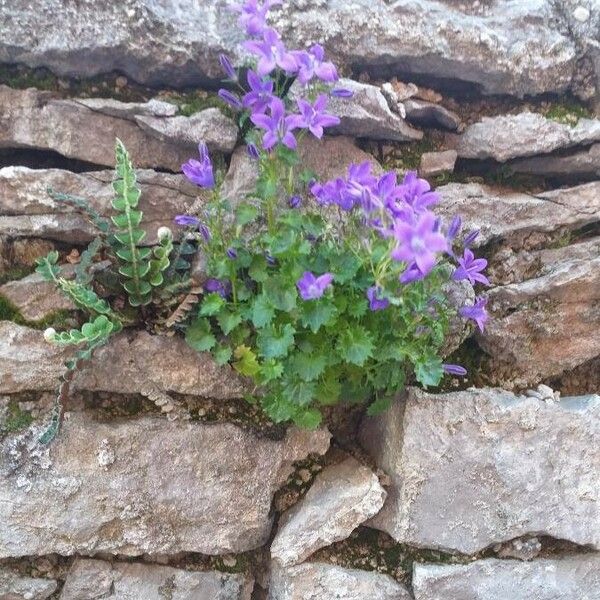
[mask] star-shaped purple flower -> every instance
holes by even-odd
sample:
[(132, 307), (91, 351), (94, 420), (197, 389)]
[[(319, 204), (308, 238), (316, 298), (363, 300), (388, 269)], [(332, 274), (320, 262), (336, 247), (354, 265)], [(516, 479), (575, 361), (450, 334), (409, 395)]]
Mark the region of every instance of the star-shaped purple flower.
[(215, 183), (212, 163), (209, 156), (207, 147), (205, 143), (200, 143), (198, 147), (199, 149), (200, 161), (193, 159), (191, 159), (181, 167), (184, 174), (190, 181), (201, 187), (208, 188), (213, 188)]
[(258, 0), (246, 0), (241, 4), (235, 3), (231, 5), (232, 10), (240, 13), (239, 22), (242, 27), (244, 27), (248, 35), (253, 36), (258, 36), (262, 34), (266, 27), (266, 17), (271, 7), (277, 4), (281, 4), (281, 0), (266, 0), (262, 3)]
[(316, 138), (321, 139), (324, 132), (324, 128), (335, 126), (340, 124), (340, 119), (336, 116), (326, 113), (328, 99), (325, 94), (320, 94), (313, 104), (307, 101), (300, 99), (296, 100), (300, 114), (294, 117), (297, 127), (308, 129)]
[(333, 280), (333, 276), (330, 272), (317, 277), (312, 272), (305, 272), (297, 282), (297, 286), (299, 293), (303, 300), (309, 300), (321, 298), (325, 291), (331, 284)]
[(242, 100), (242, 104), (244, 108), (250, 109), (252, 113), (263, 113), (271, 103), (274, 97), (273, 93), (274, 83), (271, 79), (263, 79), (258, 74), (251, 70), (247, 71), (247, 80), (250, 90), (244, 96)]
[(482, 258), (476, 259), (473, 253), (469, 248), (465, 248), (463, 258), (457, 258), (459, 265), (455, 270), (452, 277), (455, 281), (468, 280), (473, 286), (477, 281), (485, 285), (491, 285), (488, 279), (482, 272), (487, 266), (487, 260)]
[(377, 311), (386, 309), (390, 304), (388, 298), (382, 298), (381, 295), (382, 290), (377, 286), (372, 286), (367, 290), (366, 294), (369, 301), (369, 307), (371, 311)]
[(476, 322), (477, 325), (481, 332), (484, 332), (485, 324), (489, 317), (486, 307), (488, 299), (484, 297), (476, 297), (473, 306), (464, 306), (459, 309), (459, 313), (462, 317), (470, 319)]
[(432, 191), (429, 183), (424, 179), (418, 178), (416, 171), (410, 171), (406, 173), (401, 185), (402, 192), (399, 196), (403, 201), (413, 208), (414, 211), (418, 213), (424, 212), (430, 206), (438, 203), (440, 200), (439, 194)]
[(297, 51), (293, 53), (297, 63), (298, 71), (298, 79), (304, 86), (308, 83), (315, 77), (326, 83), (334, 83), (339, 79), (336, 68), (333, 63), (324, 60), (324, 50), (321, 45), (316, 44), (307, 51)]
[(399, 244), (391, 253), (391, 257), (395, 260), (402, 261), (410, 264), (414, 262), (423, 275), (427, 275), (432, 269), (436, 262), (436, 253), (448, 250), (447, 238), (439, 232), (435, 215), (428, 211), (419, 216), (415, 223), (408, 223), (397, 219), (394, 224), (393, 235)]
[(294, 150), (297, 146), (297, 142), (292, 132), (297, 126), (296, 121), (296, 115), (286, 116), (284, 102), (278, 98), (274, 98), (269, 107), (270, 111), (270, 115), (264, 114), (254, 114), (250, 117), (253, 123), (265, 131), (263, 138), (263, 146), (267, 151), (280, 142), (290, 149)]
[(243, 44), (247, 50), (258, 57), (257, 71), (258, 75), (263, 76), (269, 75), (277, 66), (288, 74), (294, 74), (297, 70), (297, 64), (292, 54), (288, 52), (280, 38), (279, 34), (273, 28), (266, 28), (263, 33), (263, 41), (248, 41)]

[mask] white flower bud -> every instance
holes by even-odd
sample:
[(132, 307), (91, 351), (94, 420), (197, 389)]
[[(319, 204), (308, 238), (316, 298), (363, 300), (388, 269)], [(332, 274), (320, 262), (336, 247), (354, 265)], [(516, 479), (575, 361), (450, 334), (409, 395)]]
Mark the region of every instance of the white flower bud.
[(161, 241), (167, 239), (172, 239), (173, 235), (171, 230), (169, 227), (163, 226), (158, 229), (157, 234), (159, 240)]
[(44, 339), (48, 342), (53, 342), (55, 336), (57, 332), (54, 328), (50, 327), (45, 330), (43, 334)]

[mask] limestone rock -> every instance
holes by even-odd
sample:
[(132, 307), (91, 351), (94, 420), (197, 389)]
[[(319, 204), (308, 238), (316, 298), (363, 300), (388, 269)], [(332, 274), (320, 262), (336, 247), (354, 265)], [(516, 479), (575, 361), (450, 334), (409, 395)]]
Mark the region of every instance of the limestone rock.
[(414, 568), (413, 585), (415, 600), (586, 600), (600, 600), (600, 558), (593, 554), (585, 554), (553, 559), (540, 559), (526, 563), (519, 561), (491, 559), (480, 560), (464, 565), (415, 564)]
[[(92, 361), (74, 380), (74, 388), (79, 390), (102, 391), (123, 394), (138, 394), (145, 386), (152, 385), (163, 391), (213, 398), (240, 398), (244, 392), (243, 383), (229, 367), (219, 368), (208, 354), (195, 352), (178, 336), (171, 337), (152, 335), (144, 331), (126, 331), (111, 338), (109, 342), (95, 352)], [(64, 362), (72, 356), (72, 349), (64, 349), (45, 342), (40, 331), (17, 325), (11, 322), (0, 322), (0, 393), (16, 393), (24, 391), (48, 391), (55, 390), (59, 376), (64, 372)]]
[(178, 109), (175, 104), (157, 99), (152, 99), (146, 102), (124, 102), (110, 98), (77, 98), (76, 102), (83, 105), (92, 110), (112, 117), (128, 119), (134, 121), (136, 116), (169, 117), (176, 116)]
[(95, 600), (99, 598), (117, 600), (164, 600), (168, 597), (179, 600), (250, 600), (253, 584), (251, 579), (240, 574), (229, 574), (212, 571), (208, 572), (188, 571), (162, 566), (139, 563), (111, 563), (101, 560), (77, 559), (70, 569), (59, 600)]
[(598, 495), (600, 466), (600, 396), (586, 396), (567, 398), (552, 404), (495, 389), (474, 389), (437, 396), (412, 388), (380, 417), (364, 419), (360, 435), (361, 442), (392, 480), (384, 508), (371, 522), (372, 526), (387, 532), (399, 542), (414, 546), (473, 554), (491, 545), (532, 533), (600, 548), (600, 499)]
[(0, 296), (6, 299), (15, 306), (26, 320), (33, 321), (39, 321), (60, 310), (76, 310), (76, 306), (52, 283), (48, 282), (39, 274), (34, 273), (19, 280), (10, 281), (0, 286)]
[(162, 118), (151, 116), (137, 116), (135, 120), (140, 127), (163, 142), (189, 147), (193, 149), (197, 147), (200, 142), (205, 142), (211, 150), (230, 153), (234, 150), (238, 135), (238, 130), (236, 125), (230, 118), (225, 116), (218, 108), (208, 108), (190, 116), (175, 116), (167, 118)]
[(348, 537), (356, 527), (377, 513), (383, 505), (386, 493), (379, 483), (377, 476), (353, 458), (348, 458), (338, 465), (330, 466), (321, 472), (304, 498), (282, 516), (278, 531), (271, 545), (271, 557), (284, 566), (296, 564), (304, 560), (319, 549)]
[(600, 355), (600, 237), (561, 248), (534, 251), (517, 256), (511, 269), (516, 282), (490, 289), (488, 306), (491, 316), (484, 332), (478, 335), (480, 346), (493, 358), (498, 376), (504, 376), (518, 386), (532, 385), (567, 371)]
[(453, 173), (457, 157), (457, 154), (455, 150), (445, 150), (447, 151), (435, 152), (427, 152), (422, 154), (419, 170), (419, 175), (425, 178), (445, 173)]
[(546, 176), (547, 177), (589, 177), (600, 178), (600, 143), (597, 143), (582, 151), (566, 155), (560, 155), (540, 156), (518, 160), (510, 163), (508, 168), (511, 172), (518, 173), (523, 173)]
[(459, 138), (457, 148), (458, 156), (462, 158), (483, 159), (492, 158), (501, 162), (514, 158), (548, 153), (557, 150), (600, 141), (600, 120), (581, 118), (575, 127), (549, 119), (538, 113), (524, 112), (519, 114), (493, 117), (483, 117), (481, 121), (469, 126)]
[(533, 245), (539, 245), (549, 233), (565, 228), (575, 230), (597, 221), (600, 210), (600, 181), (536, 194), (499, 191), (491, 187), (473, 183), (466, 184), (454, 183), (439, 187), (437, 191), (442, 195), (442, 201), (436, 208), (436, 212), (448, 220), (458, 213), (463, 218), (463, 231), (477, 229), (481, 232), (475, 243), (480, 246), (493, 242), (503, 241), (514, 247)]
[[(147, 417), (109, 422), (96, 422), (85, 412), (69, 413), (59, 435), (49, 447), (40, 448), (36, 441), (41, 429), (35, 425), (24, 433), (7, 437), (0, 444), (0, 558), (55, 553), (63, 555), (105, 553), (133, 556), (145, 554), (175, 554), (179, 552), (196, 552), (206, 554), (239, 553), (262, 546), (269, 537), (272, 521), (270, 512), (273, 495), (292, 472), (292, 462), (304, 459), (311, 453), (323, 454), (330, 443), (327, 430), (307, 431), (292, 429), (279, 441), (259, 437), (230, 423), (171, 422), (163, 418)], [(104, 460), (107, 451), (111, 453), (111, 460)], [(113, 352), (112, 360), (123, 355)]]
[[(576, 65), (585, 44), (572, 38), (561, 14), (550, 0), (537, 0), (507, 4), (503, 2), (480, 4), (427, 0), (416, 3), (406, 0), (390, 3), (380, 0), (288, 2), (283, 9), (274, 13), (274, 21), (289, 46), (304, 47), (316, 42), (322, 43), (330, 56), (342, 66), (391, 74), (401, 72), (461, 81), (490, 94), (534, 95), (549, 92), (560, 93), (577, 88), (580, 81), (589, 79), (593, 73), (591, 64), (584, 64), (580, 72)], [(220, 79), (222, 75), (218, 60), (219, 53), (237, 54), (241, 34), (235, 16), (225, 9), (223, 0), (181, 0), (177, 3), (149, 3), (142, 0), (124, 0), (118, 3), (85, 2), (74, 5), (58, 0), (11, 0), (0, 5), (0, 22), (6, 24), (0, 44), (0, 62), (47, 67), (59, 75), (88, 76), (119, 70), (134, 80), (156, 86), (182, 87), (203, 84), (207, 78)], [(593, 40), (598, 16), (594, 10), (583, 32)]]
[[(59, 169), (33, 169), (12, 166), (0, 169), (0, 234), (23, 237), (39, 237), (74, 243), (87, 243), (97, 235), (97, 231), (84, 216), (65, 204), (54, 201), (47, 193), (47, 188), (84, 198), (100, 214), (107, 217), (114, 213), (110, 204), (115, 195), (111, 185), (115, 173), (111, 170), (77, 173)], [(161, 173), (150, 170), (136, 170), (138, 181), (142, 192), (139, 207), (145, 215), (141, 225), (147, 233), (144, 243), (156, 244), (158, 227), (173, 226), (173, 216), (182, 213), (193, 203), (196, 196), (196, 189), (184, 176)]]
[(0, 567), (0, 599), (5, 600), (44, 600), (50, 597), (54, 593), (57, 588), (57, 582), (53, 580), (23, 576), (4, 567)]
[(287, 568), (275, 567), (272, 571), (268, 600), (335, 600), (343, 598), (345, 600), (410, 600), (411, 596), (407, 589), (402, 584), (398, 583), (389, 576), (374, 572), (352, 569), (346, 569), (338, 566), (320, 563), (305, 563), (300, 565)]
[(431, 127), (437, 127), (451, 131), (457, 130), (461, 123), (460, 117), (453, 112), (438, 104), (414, 99), (407, 99), (403, 103), (407, 121), (418, 126)]
[[(338, 83), (338, 87), (351, 90), (354, 94), (352, 98), (331, 98), (328, 107), (328, 112), (339, 117), (341, 121), (340, 126), (328, 128), (328, 133), (340, 134), (354, 137), (393, 141), (412, 141), (422, 139), (423, 133), (412, 128), (397, 114), (392, 111), (379, 87), (342, 78)], [(297, 93), (293, 85), (292, 94)]]

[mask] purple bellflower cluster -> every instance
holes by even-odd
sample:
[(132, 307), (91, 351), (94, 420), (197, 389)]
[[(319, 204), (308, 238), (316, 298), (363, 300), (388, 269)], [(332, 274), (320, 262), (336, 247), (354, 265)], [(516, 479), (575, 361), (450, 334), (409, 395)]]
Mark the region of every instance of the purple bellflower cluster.
[[(288, 50), (277, 31), (267, 24), (268, 11), (282, 0), (246, 0), (231, 7), (239, 14), (239, 21), (249, 38), (242, 46), (254, 59), (253, 67), (247, 70), (244, 85), (227, 57), (222, 56), (220, 61), (229, 82), (237, 85), (237, 94), (229, 89), (220, 89), (219, 96), (237, 111), (244, 111), (251, 122), (262, 131), (262, 151), (268, 155), (280, 144), (291, 150), (297, 149), (297, 133), (305, 130), (320, 140), (326, 128), (339, 125), (340, 119), (327, 111), (329, 97), (350, 98), (352, 91), (334, 87), (339, 78), (335, 65), (326, 60), (323, 47), (317, 44), (306, 50)], [(358, 211), (363, 223), (378, 236), (389, 241), (389, 258), (401, 267), (399, 278), (401, 285), (425, 279), (444, 255), (455, 263), (452, 280), (489, 285), (489, 281), (483, 273), (488, 261), (476, 257), (470, 248), (479, 233), (474, 230), (463, 239), (462, 256), (457, 256), (453, 249), (463, 223), (457, 216), (447, 228), (432, 210), (442, 199), (425, 180), (411, 170), (399, 182), (396, 173), (390, 172), (375, 176), (370, 162), (349, 166), (347, 176), (322, 183), (313, 182), (310, 191), (319, 205), (326, 206), (336, 205), (342, 212)], [(181, 168), (188, 179), (199, 186), (210, 189), (215, 185), (212, 165), (205, 144), (199, 144), (200, 161), (192, 159)], [(296, 284), (302, 300), (309, 301), (319, 299), (335, 284), (332, 272), (318, 275), (305, 271)], [(460, 307), (459, 314), (464, 318), (473, 320), (482, 332), (487, 319), (486, 298), (477, 296), (473, 305)], [(371, 312), (385, 310), (392, 304), (377, 280), (366, 292)], [(280, 83), (282, 77), (298, 82), (306, 93), (290, 108), (281, 96)], [(179, 225), (196, 227), (205, 239), (211, 237), (204, 224), (192, 217), (181, 215), (175, 219)], [(227, 281), (210, 280), (209, 288), (224, 296), (231, 292)], [(250, 157), (257, 160), (263, 155), (254, 140), (249, 140), (247, 148)], [(445, 372), (456, 375), (464, 375), (466, 371), (458, 365), (444, 365)], [(298, 195), (288, 199), (289, 208), (296, 208), (302, 201)], [(236, 260), (235, 250), (228, 250), (229, 259)]]

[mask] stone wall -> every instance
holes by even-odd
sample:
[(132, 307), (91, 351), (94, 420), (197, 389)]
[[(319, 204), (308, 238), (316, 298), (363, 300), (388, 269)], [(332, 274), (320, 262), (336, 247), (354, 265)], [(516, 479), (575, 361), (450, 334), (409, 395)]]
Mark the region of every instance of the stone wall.
[(68, 327), (76, 309), (32, 271), (35, 259), (56, 248), (67, 273), (94, 232), (81, 214), (49, 198), (47, 187), (88, 198), (100, 216), (110, 213), (114, 137), (124, 140), (138, 168), (148, 245), (156, 242), (156, 230), (196, 203), (198, 193), (179, 172), (203, 139), (226, 171), (225, 188), (234, 202), (252, 188), (257, 175), (227, 110), (213, 98), (220, 51), (238, 58), (232, 17), (222, 1), (165, 3), (125, 2), (0, 2), (0, 64), (0, 170), (0, 599), (235, 600), (383, 599), (388, 600), (600, 600), (600, 235), (600, 123), (598, 109), (600, 12), (591, 0), (475, 3), (292, 0), (276, 13), (277, 25), (291, 43), (321, 42), (343, 68), (355, 98), (336, 107), (342, 124), (324, 141), (303, 141), (300, 151), (308, 166), (324, 179), (342, 175), (348, 164), (372, 160), (400, 172), (415, 167), (438, 186), (444, 215), (462, 214), (465, 229), (480, 229), (477, 245), (490, 264), (489, 324), (484, 333), (472, 331), (453, 356), (471, 371), (466, 385), (452, 379), (434, 394), (411, 388), (382, 417), (368, 418), (360, 406), (333, 409), (320, 430), (310, 432), (273, 425), (243, 399), (248, 383), (187, 346), (180, 337), (131, 328), (114, 337), (77, 376), (59, 436), (49, 447), (38, 444), (68, 352), (44, 343), (40, 329), (55, 322)]

